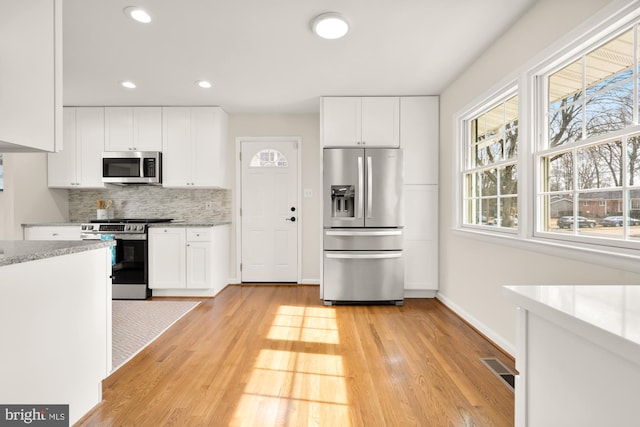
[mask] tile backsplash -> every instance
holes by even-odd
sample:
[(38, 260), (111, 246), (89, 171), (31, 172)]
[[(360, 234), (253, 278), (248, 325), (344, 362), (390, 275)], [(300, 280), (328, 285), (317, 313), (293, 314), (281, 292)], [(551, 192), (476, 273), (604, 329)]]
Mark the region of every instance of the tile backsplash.
[(106, 189), (86, 190), (69, 190), (69, 221), (74, 222), (83, 222), (96, 218), (96, 200), (112, 200), (113, 204), (109, 212), (109, 218), (169, 218), (191, 222), (198, 222), (231, 221), (231, 190), (225, 189), (169, 189), (157, 186), (140, 186), (110, 186)]

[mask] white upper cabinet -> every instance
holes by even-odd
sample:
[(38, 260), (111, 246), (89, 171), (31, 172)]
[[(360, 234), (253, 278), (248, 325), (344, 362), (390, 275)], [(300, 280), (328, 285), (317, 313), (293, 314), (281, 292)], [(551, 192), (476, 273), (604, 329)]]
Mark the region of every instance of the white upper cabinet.
[(62, 188), (104, 188), (102, 181), (102, 163), (101, 156), (104, 145), (104, 107), (64, 107), (64, 150), (48, 154), (48, 186)]
[(418, 96), (414, 97), (400, 97), (400, 136), (401, 146), (404, 151), (405, 169), (404, 184), (438, 184), (438, 176), (439, 113), (439, 98), (435, 96)]
[(105, 151), (162, 151), (162, 107), (105, 107)]
[(1, 60), (0, 83), (0, 152), (19, 151), (59, 151), (62, 147), (62, 0), (1, 0), (0, 5), (0, 56)]
[(373, 147), (400, 147), (400, 97), (323, 97), (322, 102), (322, 140), (325, 147), (337, 146), (344, 147), (354, 146)]
[(183, 187), (192, 188), (196, 187), (223, 188), (229, 188), (227, 128), (227, 115), (220, 107), (163, 107), (163, 148), (163, 187)]

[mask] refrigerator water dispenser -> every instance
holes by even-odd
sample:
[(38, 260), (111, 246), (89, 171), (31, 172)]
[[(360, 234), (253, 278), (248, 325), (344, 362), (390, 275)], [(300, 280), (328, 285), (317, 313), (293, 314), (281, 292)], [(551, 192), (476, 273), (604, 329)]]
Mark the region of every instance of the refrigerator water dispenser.
[(332, 217), (347, 218), (354, 218), (355, 214), (355, 190), (353, 185), (332, 185), (331, 188)]

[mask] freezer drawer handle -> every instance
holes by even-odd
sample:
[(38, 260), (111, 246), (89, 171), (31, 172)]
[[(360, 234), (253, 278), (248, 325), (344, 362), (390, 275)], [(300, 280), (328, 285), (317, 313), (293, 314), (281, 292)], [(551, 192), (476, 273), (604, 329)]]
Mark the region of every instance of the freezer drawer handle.
[(360, 237), (361, 236), (366, 237), (389, 236), (397, 236), (402, 235), (402, 230), (392, 230), (386, 231), (370, 231), (366, 232), (356, 231), (327, 231), (326, 234), (328, 236), (356, 236)]
[(367, 155), (367, 190), (368, 194), (367, 198), (368, 202), (367, 211), (367, 218), (372, 218), (373, 198), (373, 180), (372, 161), (372, 157)]
[(389, 253), (367, 254), (333, 254), (335, 253), (325, 254), (326, 258), (333, 259), (392, 259), (401, 258), (402, 254), (398, 252), (393, 253)]
[(358, 200), (358, 207), (357, 218), (362, 218), (362, 214), (364, 209), (364, 204), (363, 189), (364, 185), (363, 168), (363, 160), (362, 156), (358, 156), (357, 160), (358, 162), (358, 192), (357, 196)]

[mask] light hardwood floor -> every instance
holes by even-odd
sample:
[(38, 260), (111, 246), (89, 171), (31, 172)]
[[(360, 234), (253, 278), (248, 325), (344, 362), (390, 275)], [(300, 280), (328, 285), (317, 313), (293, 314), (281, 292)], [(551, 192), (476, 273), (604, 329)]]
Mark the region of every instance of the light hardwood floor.
[(104, 381), (103, 402), (76, 425), (83, 426), (396, 426), (513, 426), (514, 394), (481, 363), (480, 357), (496, 357), (513, 370), (513, 362), (435, 299), (407, 299), (404, 306), (323, 306), (317, 286), (236, 285), (228, 287), (215, 298), (206, 299), (130, 362)]

